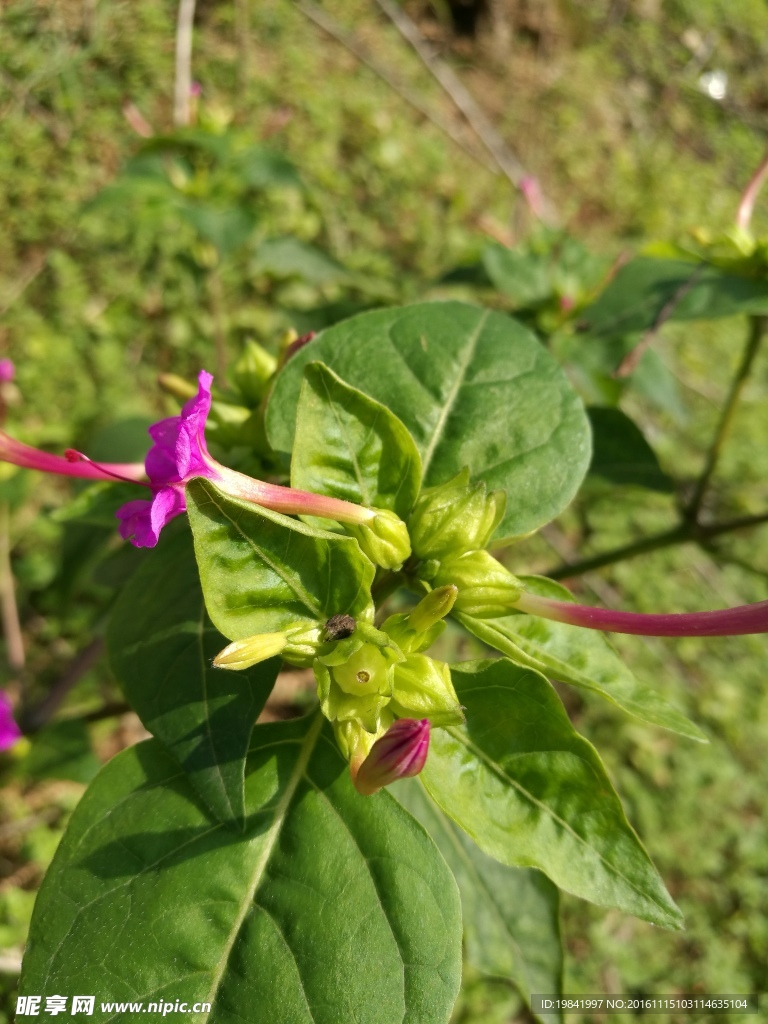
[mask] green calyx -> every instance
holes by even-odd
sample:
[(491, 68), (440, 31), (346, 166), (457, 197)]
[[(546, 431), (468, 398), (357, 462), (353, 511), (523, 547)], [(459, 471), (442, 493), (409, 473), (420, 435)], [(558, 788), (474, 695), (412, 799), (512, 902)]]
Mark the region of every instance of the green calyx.
[(486, 547), (503, 516), (507, 498), (502, 490), (488, 494), (484, 482), (470, 483), (469, 469), (465, 467), (456, 477), (444, 484), (425, 490), (418, 499), (408, 524), (414, 554), (421, 560), (439, 559)]
[(435, 586), (455, 585), (459, 590), (454, 607), (456, 611), (479, 618), (493, 618), (510, 614), (522, 593), (522, 587), (516, 577), (488, 552), (483, 550), (475, 550), (442, 561), (433, 580)]
[(408, 654), (405, 661), (395, 666), (394, 673), (393, 698), (387, 709), (397, 716), (420, 719), (426, 718), (435, 726), (445, 727), (462, 724), (465, 718), (453, 686), (449, 667), (446, 663), (437, 661), (423, 654)]
[(459, 593), (455, 586), (449, 585), (431, 590), (417, 605), (411, 613), (400, 613), (390, 616), (383, 625), (383, 629), (401, 649), (406, 654), (419, 652), (428, 649), (445, 629), (444, 619), (453, 606)]
[(359, 623), (352, 635), (343, 639), (326, 643), (314, 663), (314, 669), (318, 685), (318, 695), (323, 713), (332, 722), (346, 722), (357, 721), (366, 731), (374, 733), (379, 730), (382, 713), (392, 699), (394, 666), (404, 659), (404, 655), (386, 634), (365, 623)]
[(381, 509), (370, 509), (372, 516), (360, 523), (346, 524), (346, 529), (358, 542), (363, 552), (377, 565), (390, 570), (399, 570), (411, 553), (411, 546), (408, 530), (404, 522), (392, 511)]

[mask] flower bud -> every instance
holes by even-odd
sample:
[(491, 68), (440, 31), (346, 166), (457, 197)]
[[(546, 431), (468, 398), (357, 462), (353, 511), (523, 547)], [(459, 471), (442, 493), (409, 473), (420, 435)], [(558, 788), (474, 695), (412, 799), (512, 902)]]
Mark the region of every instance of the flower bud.
[(399, 779), (417, 775), (424, 766), (428, 751), (430, 727), (428, 720), (417, 721), (405, 718), (395, 722), (382, 737), (376, 740), (368, 755), (362, 763), (353, 781), (356, 788), (362, 795), (371, 795), (383, 787)]
[(303, 623), (278, 632), (259, 634), (231, 643), (219, 653), (213, 661), (214, 667), (235, 670), (243, 670), (281, 653), (283, 660), (299, 667), (310, 667), (321, 644), (321, 627), (308, 627)]
[(269, 382), (277, 370), (277, 359), (255, 341), (248, 339), (242, 353), (235, 366), (233, 375), (236, 386), (247, 402), (252, 406), (258, 405), (265, 393)]
[(422, 654), (409, 654), (404, 662), (395, 666), (393, 684), (393, 698), (387, 710), (401, 718), (420, 716), (428, 719), (433, 725), (442, 727), (463, 724), (465, 718), (453, 686), (449, 666)]
[(271, 633), (259, 634), (240, 640), (236, 640), (223, 649), (213, 660), (213, 667), (238, 671), (247, 669), (260, 662), (282, 653), (288, 641), (287, 632), (281, 631)]
[(480, 618), (491, 618), (509, 614), (522, 592), (521, 584), (504, 566), (487, 551), (476, 550), (443, 561), (435, 579), (435, 585), (446, 585), (451, 583), (458, 587), (458, 595), (454, 607), (457, 612)]
[(346, 524), (346, 528), (351, 535), (355, 537), (364, 553), (376, 564), (386, 569), (398, 570), (411, 553), (409, 534), (405, 524), (394, 512), (378, 509), (371, 509), (372, 516), (359, 523)]
[(425, 650), (433, 644), (445, 628), (444, 618), (450, 611), (459, 592), (455, 586), (449, 585), (430, 592), (417, 605), (411, 613), (398, 613), (391, 616), (385, 621), (382, 627), (403, 652), (407, 654)]
[(485, 547), (503, 517), (506, 501), (504, 492), (498, 491), (487, 494), (485, 482), (470, 483), (469, 471), (466, 467), (455, 477), (446, 483), (423, 491), (408, 522), (414, 552), (419, 559), (438, 559)]

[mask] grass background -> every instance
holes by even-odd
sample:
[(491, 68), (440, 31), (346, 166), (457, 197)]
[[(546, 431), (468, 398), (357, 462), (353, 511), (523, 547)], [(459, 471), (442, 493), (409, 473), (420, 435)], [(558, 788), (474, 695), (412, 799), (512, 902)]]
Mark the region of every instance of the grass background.
[[(16, 360), (21, 403), (10, 408), (13, 431), (33, 443), (137, 453), (144, 422), (174, 409), (154, 385), (158, 369), (191, 375), (210, 354), (216, 320), (205, 263), (192, 235), (106, 213), (83, 214), (83, 205), (113, 181), (140, 141), (122, 111), (131, 102), (159, 133), (171, 127), (176, 4), (164, 0), (16, 0), (0, 16), (0, 350)], [(453, 33), (445, 4), (407, 3), (408, 11), (460, 75), (522, 162), (539, 180), (569, 232), (609, 260), (652, 239), (676, 240), (692, 227), (729, 228), (743, 187), (763, 153), (768, 122), (768, 89), (763, 72), (768, 44), (768, 11), (759, 0), (546, 0), (506, 4), (513, 42), (504, 56), (482, 29), (476, 39)], [(254, 244), (288, 234), (323, 250), (350, 270), (356, 281), (267, 279), (254, 272), (250, 249), (221, 265), (224, 327), (233, 353), (247, 336), (273, 347), (286, 326), (305, 327), (321, 307), (364, 300), (371, 280), (388, 302), (441, 294), (440, 274), (476, 258), (491, 237), (523, 241), (529, 226), (510, 184), (482, 167), (288, 1), (229, 3), (199, 0), (193, 68), (202, 89), (200, 116), (291, 157), (306, 185), (304, 192), (276, 189), (261, 209)], [(638, 674), (687, 711), (712, 737), (706, 748), (625, 720), (608, 705), (566, 698), (577, 727), (599, 747), (634, 823), (687, 918), (687, 931), (675, 935), (565, 896), (566, 992), (739, 992), (768, 990), (768, 831), (766, 820), (768, 717), (764, 637), (713, 640), (616, 640)], [(29, 662), (26, 685), (40, 695), (65, 671), (104, 616), (120, 561), (109, 530), (67, 525), (50, 516), (68, 491), (64, 484), (1, 481), (12, 507), (11, 540)], [(636, 389), (623, 399), (683, 489), (699, 470), (746, 327), (735, 320), (666, 328), (654, 346), (676, 390), (673, 404)], [(63, 770), (37, 744), (37, 764), (13, 763), (8, 770), (0, 828), (0, 941), (10, 964), (23, 944), (37, 886), (95, 761), (73, 735), (74, 760)], [(641, 610), (690, 610), (768, 598), (768, 530), (729, 537), (708, 551), (690, 545), (645, 556), (586, 577), (577, 585), (582, 596)], [(552, 531), (515, 549), (511, 565), (546, 572), (565, 552), (582, 556), (664, 528), (674, 522), (674, 498), (629, 488), (608, 491), (590, 487)], [(768, 501), (768, 362), (763, 354), (749, 383), (707, 505), (708, 516), (761, 512)], [(370, 0), (326, 0), (322, 8), (474, 148), (478, 144), (443, 92)], [(508, 983), (469, 976), (455, 1020), (488, 1024), (528, 1019)], [(91, 712), (119, 697), (102, 661), (70, 693), (63, 717)], [(101, 761), (141, 734), (129, 716), (90, 724), (90, 742)], [(713, 69), (728, 72), (728, 93), (721, 103), (701, 92), (700, 75)], [(15, 984), (12, 968), (0, 977), (10, 1003)], [(768, 230), (768, 216), (758, 208), (754, 228)], [(20, 686), (3, 665), (7, 685)]]

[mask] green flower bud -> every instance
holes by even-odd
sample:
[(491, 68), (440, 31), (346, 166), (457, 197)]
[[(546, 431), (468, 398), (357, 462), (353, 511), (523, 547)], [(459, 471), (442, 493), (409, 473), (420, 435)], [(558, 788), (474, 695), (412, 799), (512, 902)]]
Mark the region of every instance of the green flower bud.
[(476, 550), (443, 561), (435, 580), (435, 585), (446, 585), (451, 583), (458, 587), (458, 595), (454, 607), (457, 612), (480, 618), (491, 618), (509, 614), (522, 593), (522, 587), (517, 579), (487, 551)]
[(309, 627), (304, 624), (298, 624), (283, 631), (254, 635), (250, 637), (235, 641), (223, 649), (213, 660), (213, 665), (218, 668), (233, 670), (243, 670), (279, 654), (288, 662), (299, 667), (307, 667), (311, 666), (321, 644), (322, 631), (319, 626)]
[(288, 637), (285, 631), (276, 632), (256, 635), (240, 640), (235, 641), (223, 649), (213, 660), (214, 667), (232, 670), (244, 670), (256, 664), (282, 653), (288, 641)]
[(425, 650), (433, 644), (445, 628), (444, 618), (450, 611), (459, 592), (455, 586), (450, 585), (430, 592), (420, 601), (411, 613), (400, 613), (390, 616), (381, 627), (406, 654)]
[(378, 509), (370, 509), (371, 516), (360, 523), (352, 524), (345, 524), (348, 532), (355, 537), (364, 553), (376, 564), (386, 569), (398, 570), (411, 553), (409, 534), (405, 524), (394, 512)]
[(503, 491), (498, 491), (487, 494), (485, 482), (470, 483), (468, 468), (464, 468), (456, 477), (442, 485), (430, 488), (423, 492), (416, 504), (408, 524), (414, 552), (419, 559), (438, 559), (485, 547), (503, 516), (507, 499)]
[(233, 375), (235, 384), (242, 395), (251, 406), (258, 405), (265, 393), (269, 382), (277, 370), (277, 359), (254, 340), (248, 340), (239, 359), (235, 365)]
[(403, 663), (396, 665), (394, 670), (393, 697), (387, 710), (402, 718), (428, 718), (433, 725), (443, 727), (462, 724), (465, 718), (452, 684), (449, 666), (422, 654), (409, 654)]

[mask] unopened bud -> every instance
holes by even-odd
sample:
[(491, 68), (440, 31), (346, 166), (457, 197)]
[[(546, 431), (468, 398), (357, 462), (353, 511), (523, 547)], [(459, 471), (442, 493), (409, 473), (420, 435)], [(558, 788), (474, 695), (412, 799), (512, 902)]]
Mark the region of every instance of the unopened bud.
[(485, 482), (470, 483), (469, 471), (466, 467), (456, 477), (444, 484), (427, 489), (420, 497), (409, 520), (409, 528), (414, 552), (419, 559), (438, 559), (485, 547), (503, 516), (507, 499), (503, 491), (487, 493)]
[(449, 666), (422, 654), (410, 654), (403, 663), (397, 665), (394, 670), (393, 697), (388, 710), (400, 717), (421, 716), (430, 720), (433, 725), (444, 727), (462, 724), (465, 718), (452, 683)]
[(436, 585), (454, 584), (458, 589), (458, 595), (454, 607), (457, 612), (480, 618), (491, 618), (509, 614), (523, 591), (518, 579), (487, 551), (477, 550), (443, 561), (435, 580)]
[(241, 640), (234, 641), (222, 650), (213, 660), (214, 667), (218, 668), (241, 671), (251, 667), (256, 664), (282, 653), (288, 641), (288, 637), (285, 631), (255, 635)]
[(400, 648), (406, 654), (427, 650), (437, 639), (445, 628), (444, 618), (450, 611), (459, 592), (455, 586), (449, 585), (430, 592), (419, 603), (411, 613), (397, 613), (389, 617), (384, 623), (382, 628)]
[(347, 530), (355, 537), (364, 553), (376, 564), (386, 569), (398, 570), (411, 553), (409, 534), (405, 524), (395, 513), (388, 510), (371, 509), (372, 516), (359, 523), (345, 525)]
[(232, 670), (243, 670), (277, 655), (282, 655), (283, 660), (299, 667), (307, 667), (311, 666), (321, 642), (321, 627), (309, 627), (304, 624), (299, 624), (278, 632), (259, 634), (233, 642), (223, 649), (213, 660), (214, 667)]
[(417, 775), (424, 768), (429, 746), (430, 725), (428, 720), (417, 721), (412, 719), (403, 718), (395, 722), (382, 737), (376, 740), (367, 756), (361, 765), (354, 780), (355, 787), (362, 795), (371, 795), (383, 787), (403, 778)]
[(410, 614), (409, 619), (409, 624), (417, 633), (423, 633), (430, 629), (433, 625), (447, 616), (451, 610), (458, 596), (457, 586), (450, 584), (434, 589), (419, 602)]
[(251, 406), (258, 405), (267, 390), (267, 386), (277, 369), (277, 359), (270, 353), (255, 341), (248, 339), (245, 344), (243, 351), (234, 368), (234, 381), (239, 391)]

